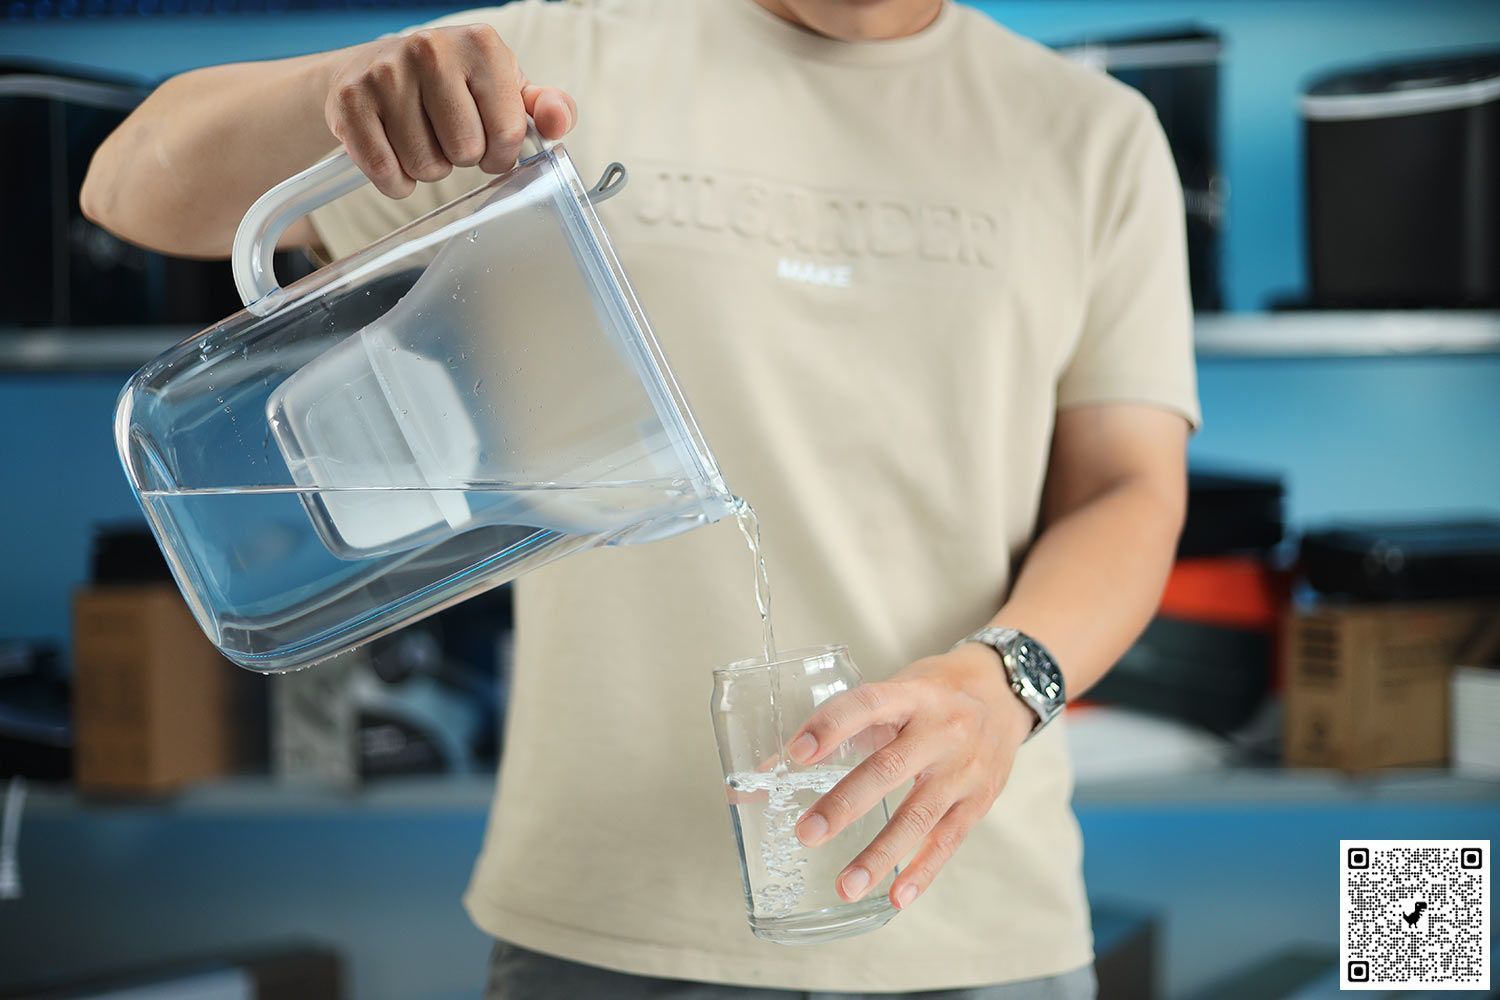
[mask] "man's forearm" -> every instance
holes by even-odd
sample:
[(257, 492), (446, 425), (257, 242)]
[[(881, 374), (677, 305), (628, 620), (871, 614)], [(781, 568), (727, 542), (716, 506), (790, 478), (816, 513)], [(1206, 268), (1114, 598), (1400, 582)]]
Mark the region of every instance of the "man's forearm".
[(87, 217), (133, 242), (181, 256), (225, 256), (240, 218), (255, 198), (279, 181), (310, 164), (337, 144), (325, 123), (324, 109), (329, 76), (347, 54), (347, 50), (271, 62), (224, 65), (185, 73), (164, 83), (97, 149), (80, 196)]
[(1173, 558), (1183, 516), (1182, 492), (1143, 477), (1125, 480), (1058, 518), (1044, 529), (1030, 550), (1008, 601), (993, 620), (993, 625), (1019, 629), (1043, 643), (1055, 657), (1064, 674), (1068, 696), (1075, 697), (1097, 682), (1136, 638), (1156, 610)]

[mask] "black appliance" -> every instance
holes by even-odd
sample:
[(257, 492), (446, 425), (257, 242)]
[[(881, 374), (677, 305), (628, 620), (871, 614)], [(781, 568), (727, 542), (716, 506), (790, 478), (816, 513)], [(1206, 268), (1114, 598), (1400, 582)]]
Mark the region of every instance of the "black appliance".
[(1088, 695), (1089, 699), (1191, 723), (1222, 735), (1233, 733), (1252, 719), (1270, 691), (1274, 637), (1263, 630), (1231, 627), (1158, 616)]
[(70, 778), (72, 773), (73, 741), (70, 708), (71, 685), (64, 675), (56, 647), (51, 643), (0, 639), (0, 778), (16, 775), (43, 780), (60, 781)]
[(1055, 46), (1061, 53), (1082, 62), (1094, 65), (1141, 92), (1153, 105), (1171, 146), (1185, 196), (1187, 240), (1193, 305), (1199, 312), (1222, 309), (1221, 248), (1228, 188), (1221, 172), (1219, 140), (1221, 38), (1216, 32), (1196, 26), (1181, 29), (1086, 39)]
[(1280, 478), (1189, 470), (1187, 513), (1177, 549), (1177, 558), (1228, 555), (1250, 552), (1265, 553), (1279, 544), (1284, 536), (1284, 485)]
[(1392, 62), (1331, 73), (1312, 82), (1302, 99), (1306, 156), (1306, 218), (1312, 304), (1323, 308), (1491, 308), (1500, 306), (1500, 49), (1444, 57)]
[(1319, 593), (1357, 600), (1428, 600), (1500, 596), (1500, 521), (1491, 517), (1427, 523), (1356, 523), (1333, 525), (1303, 535), (1298, 564), (1309, 585)]
[(1280, 478), (1193, 470), (1189, 477), (1187, 514), (1177, 553), (1179, 570), (1196, 564), (1195, 582), (1220, 591), (1218, 616), (1199, 611), (1190, 613), (1166, 600), (1146, 630), (1088, 695), (1088, 699), (1188, 722), (1224, 736), (1235, 732), (1250, 723), (1264, 703), (1272, 685), (1277, 622), (1265, 618), (1257, 603), (1266, 600), (1258, 589), (1248, 598), (1242, 594), (1247, 571), (1274, 587), (1273, 552), (1284, 536), (1284, 486)]
[[(242, 308), (227, 262), (190, 260), (154, 253), (121, 240), (85, 219), (79, 206), (79, 194), (92, 154), (106, 137), (146, 95), (150, 87), (118, 79), (82, 76), (40, 65), (0, 64), (0, 146), (27, 154), (0, 157), (0, 217), (6, 220), (7, 239), (0, 243), (0, 327), (105, 327), (155, 325), (206, 325)], [(289, 279), (312, 270), (302, 254), (278, 254), (278, 272)]]

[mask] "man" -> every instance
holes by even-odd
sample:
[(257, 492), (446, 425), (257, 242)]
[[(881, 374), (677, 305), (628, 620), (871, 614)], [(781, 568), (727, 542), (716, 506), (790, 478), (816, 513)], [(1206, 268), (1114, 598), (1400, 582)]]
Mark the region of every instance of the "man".
[(224, 256), (243, 210), (260, 192), (342, 143), (375, 183), (289, 231), (287, 241), (342, 256), (501, 171), (517, 158), (528, 112), (546, 138), (563, 136), (586, 174), (617, 158), (632, 168), (632, 187), (600, 210), (728, 482), (757, 507), (763, 525), (778, 637), (788, 646), (847, 641), (870, 684), (831, 702), (791, 740), (792, 755), (807, 762), (866, 725), (887, 724), (898, 735), (802, 817), (796, 832), (811, 851), (886, 795), (894, 811), (884, 832), (840, 873), (839, 894), (856, 900), (900, 862), (890, 900), (904, 912), (879, 932), (801, 951), (759, 941), (748, 932), (706, 707), (710, 669), (757, 649), (751, 565), (733, 525), (722, 524), (658, 543), (571, 556), (520, 580), (513, 703), (496, 807), (466, 902), (474, 921), (499, 939), (490, 988), (498, 997), (774, 997), (782, 990), (882, 993), (947, 989), (985, 1000), (1092, 996), (1091, 946), (1064, 734), (1041, 666), (1056, 662), (1069, 698), (1093, 685), (1141, 629), (1157, 603), (1183, 516), (1186, 436), (1197, 419), (1180, 193), (1162, 131), (1138, 94), (1015, 36), (975, 11), (934, 0), (625, 0), (584, 5), (527, 2), (455, 15), (421, 31), (300, 59), (198, 70), (167, 82), (98, 151), (82, 195), (87, 214), (128, 239), (175, 253)]

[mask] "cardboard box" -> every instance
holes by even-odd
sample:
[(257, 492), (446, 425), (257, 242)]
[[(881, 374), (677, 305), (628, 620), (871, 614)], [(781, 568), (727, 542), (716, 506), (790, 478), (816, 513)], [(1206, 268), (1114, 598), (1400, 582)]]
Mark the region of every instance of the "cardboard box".
[(176, 588), (169, 583), (100, 586), (84, 589), (75, 596), (73, 616), (75, 775), (80, 790), (105, 793), (163, 793), (193, 781), (229, 773), (234, 743), (230, 695), (234, 669), (201, 632)]
[(1449, 744), (1449, 681), (1458, 653), (1485, 622), (1500, 612), (1494, 600), (1414, 604), (1407, 603), (1325, 606), (1296, 611), (1288, 621), (1285, 702), (1284, 757), (1288, 766), (1331, 767), (1353, 772), (1396, 766), (1441, 764), (1447, 760)]
[(1451, 717), (1452, 721), (1452, 766), (1457, 773), (1485, 778), (1500, 777), (1500, 615), (1496, 615), (1460, 653), (1452, 681)]

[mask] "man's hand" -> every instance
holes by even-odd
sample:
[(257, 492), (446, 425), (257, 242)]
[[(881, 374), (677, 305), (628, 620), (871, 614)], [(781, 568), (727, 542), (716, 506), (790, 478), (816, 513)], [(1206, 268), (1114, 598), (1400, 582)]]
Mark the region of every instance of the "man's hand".
[[(221, 257), (228, 255), (236, 229), (249, 206), (269, 188), (322, 157), (341, 142), (382, 193), (399, 199), (413, 192), (416, 182), (442, 179), (456, 166), (472, 166), (497, 174), (513, 165), (525, 135), (528, 112), (544, 138), (559, 139), (577, 122), (576, 104), (565, 92), (532, 84), (520, 70), (515, 56), (491, 26), (474, 24), (433, 28), (337, 50), (280, 60), (208, 67), (178, 75), (159, 86), (94, 153), (79, 199), (88, 219), (133, 243), (175, 255)], [(279, 246), (311, 246), (317, 234), (304, 218), (288, 228)]]
[(919, 660), (885, 681), (867, 684), (828, 699), (804, 724), (788, 746), (791, 757), (800, 764), (814, 764), (844, 742), (870, 730), (895, 732), (890, 738), (813, 805), (797, 823), (797, 837), (809, 848), (827, 842), (906, 780), (916, 782), (881, 833), (842, 871), (837, 884), (840, 895), (851, 902), (860, 898), (915, 849), (917, 853), (891, 886), (891, 902), (904, 909), (924, 891), (980, 818), (989, 810), (1009, 776), (1015, 753), (1030, 731), (1037, 717), (1011, 690), (997, 652), (986, 646), (969, 642), (948, 653)]
[(572, 128), (577, 116), (575, 101), (564, 91), (532, 85), (521, 71), (515, 56), (492, 27), (481, 23), (428, 29), (356, 47), (330, 77), (324, 111), (328, 128), (377, 187), (389, 197), (402, 198), (412, 193), (417, 181), (432, 182), (446, 177), (454, 167), (478, 166), (487, 173), (500, 173), (514, 164), (526, 133), (526, 116), (530, 114), (544, 138), (559, 138)]

